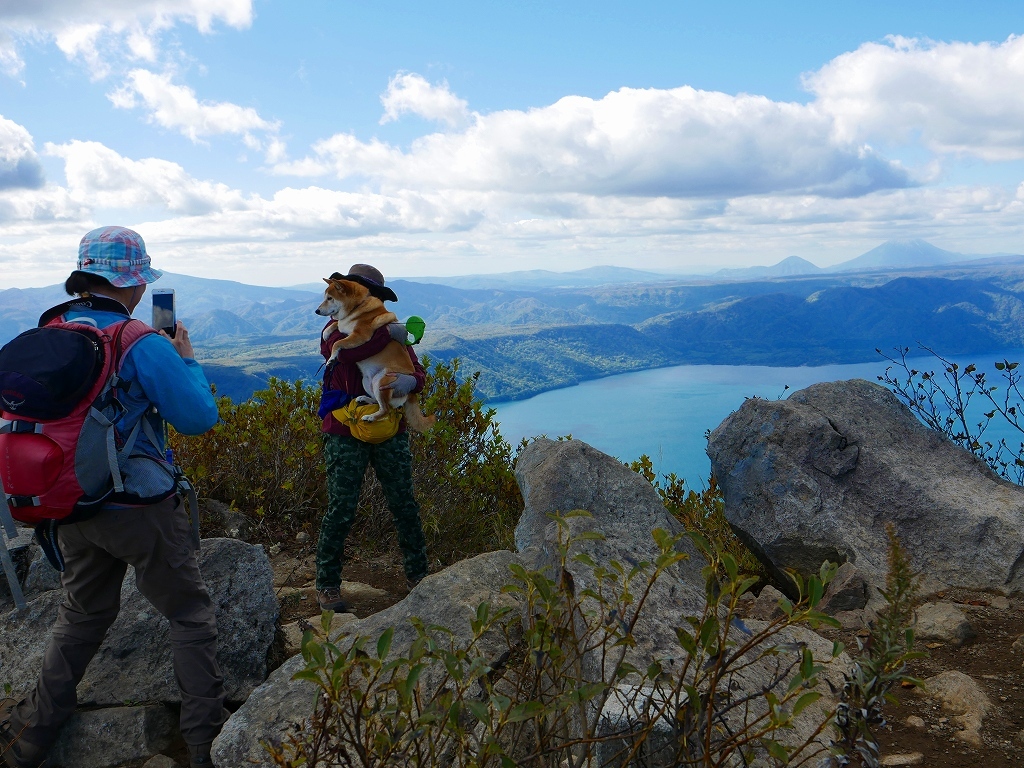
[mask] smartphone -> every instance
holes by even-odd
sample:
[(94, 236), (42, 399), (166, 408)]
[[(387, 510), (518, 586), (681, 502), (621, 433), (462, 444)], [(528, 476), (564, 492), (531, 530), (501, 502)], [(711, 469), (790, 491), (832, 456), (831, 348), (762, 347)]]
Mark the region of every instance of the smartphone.
[(175, 336), (176, 326), (175, 289), (154, 289), (152, 293), (152, 307), (153, 311), (152, 322), (152, 327), (158, 330), (165, 330), (172, 338)]

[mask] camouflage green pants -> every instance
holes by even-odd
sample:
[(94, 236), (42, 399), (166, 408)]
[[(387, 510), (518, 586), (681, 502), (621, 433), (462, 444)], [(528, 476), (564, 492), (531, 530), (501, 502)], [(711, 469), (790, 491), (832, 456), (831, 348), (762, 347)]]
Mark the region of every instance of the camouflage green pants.
[(357, 510), (362, 482), (367, 465), (371, 464), (382, 487), (395, 523), (397, 538), (403, 555), (406, 577), (414, 581), (427, 574), (426, 544), (419, 515), (419, 506), (414, 497), (412, 478), (412, 459), (407, 434), (401, 433), (379, 444), (366, 443), (349, 436), (325, 434), (325, 455), (327, 475), (328, 508), (321, 525), (316, 556), (316, 586), (319, 590), (340, 586), (345, 543)]

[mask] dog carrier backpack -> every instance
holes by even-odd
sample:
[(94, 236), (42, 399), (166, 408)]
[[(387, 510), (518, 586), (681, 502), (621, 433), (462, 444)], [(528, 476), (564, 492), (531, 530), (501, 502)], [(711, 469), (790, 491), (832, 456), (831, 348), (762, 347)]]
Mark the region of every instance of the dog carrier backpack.
[(117, 434), (114, 426), (125, 411), (117, 396), (125, 387), (118, 376), (123, 358), (133, 345), (154, 330), (139, 320), (124, 320), (102, 329), (84, 323), (66, 322), (61, 314), (42, 326), (25, 332), (0, 349), (0, 480), (13, 519), (32, 525), (86, 518), (114, 494), (124, 491), (119, 459), (130, 454), (145, 416), (125, 436)]

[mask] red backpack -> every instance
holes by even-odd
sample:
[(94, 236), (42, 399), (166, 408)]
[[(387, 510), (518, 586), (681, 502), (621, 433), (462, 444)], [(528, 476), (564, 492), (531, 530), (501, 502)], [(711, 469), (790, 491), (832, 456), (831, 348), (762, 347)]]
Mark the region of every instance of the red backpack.
[(125, 387), (118, 374), (124, 357), (134, 344), (154, 330), (139, 320), (123, 320), (101, 329), (82, 323), (65, 321), (62, 311), (93, 305), (87, 300), (76, 300), (45, 313), (40, 327), (27, 330), (0, 349), (0, 479), (12, 517), (26, 524), (85, 519), (114, 494), (123, 491), (119, 457), (130, 455), (145, 416), (136, 423), (129, 435), (119, 435), (114, 426), (125, 411), (117, 396)]

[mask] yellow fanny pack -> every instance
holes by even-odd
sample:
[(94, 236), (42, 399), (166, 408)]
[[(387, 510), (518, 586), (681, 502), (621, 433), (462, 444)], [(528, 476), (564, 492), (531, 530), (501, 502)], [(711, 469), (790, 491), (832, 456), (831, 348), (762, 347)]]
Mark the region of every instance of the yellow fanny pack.
[(402, 420), (403, 412), (401, 408), (390, 408), (386, 415), (375, 421), (364, 421), (363, 417), (377, 412), (379, 407), (376, 403), (360, 404), (353, 398), (345, 407), (331, 411), (334, 418), (349, 429), (352, 436), (361, 441), (371, 443), (380, 443), (396, 435)]

